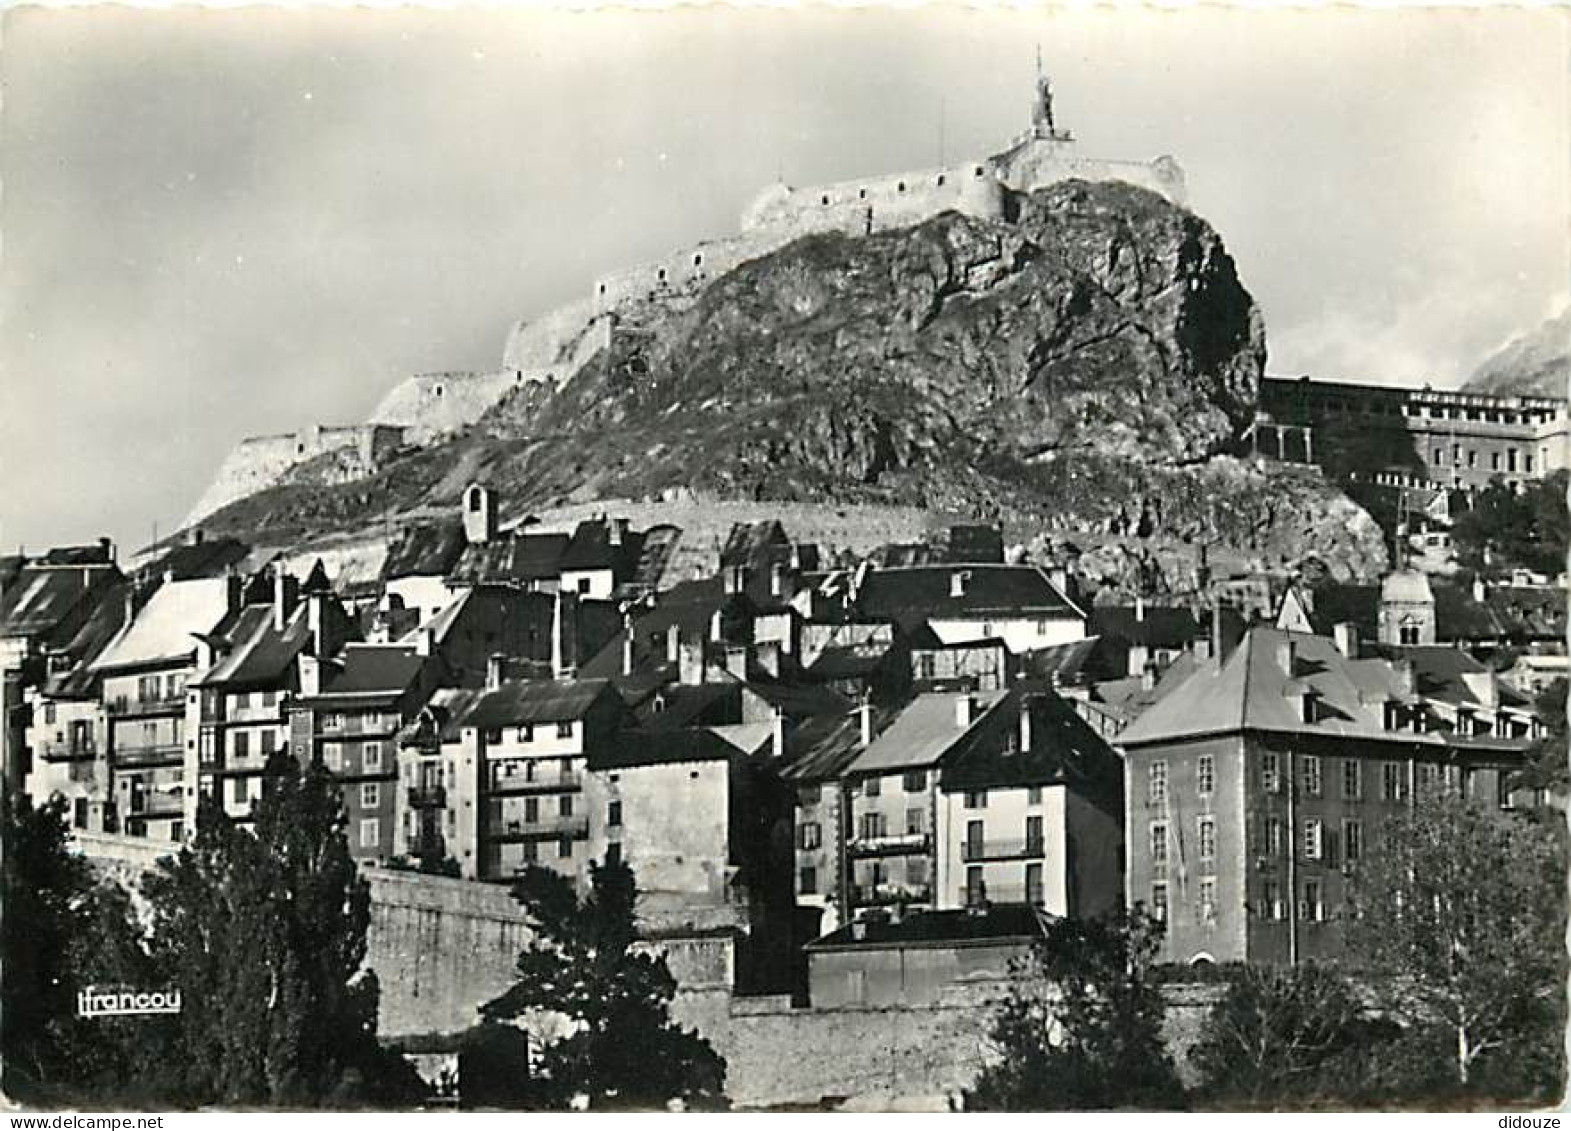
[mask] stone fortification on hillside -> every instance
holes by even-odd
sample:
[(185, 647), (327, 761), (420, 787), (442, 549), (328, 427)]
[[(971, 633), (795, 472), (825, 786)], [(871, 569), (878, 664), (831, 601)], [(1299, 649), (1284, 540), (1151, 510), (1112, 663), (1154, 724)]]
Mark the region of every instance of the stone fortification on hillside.
[[(1044, 76), (1037, 81), (1031, 126), (996, 155), (941, 167), (809, 187), (769, 186), (743, 211), (739, 235), (703, 241), (657, 261), (603, 276), (593, 282), (590, 293), (535, 319), (516, 323), (508, 335), (500, 369), (488, 373), (454, 372), (411, 376), (393, 386), (373, 411), (365, 428), (401, 428), (406, 443), (426, 444), (474, 423), (515, 388), (535, 385), (560, 389), (609, 346), (626, 309), (653, 301), (680, 308), (690, 304), (713, 279), (806, 236), (823, 233), (863, 236), (914, 225), (948, 210), (985, 220), (1005, 219), (1008, 198), (1066, 180), (1120, 181), (1147, 188), (1181, 204), (1186, 196), (1183, 172), (1170, 156), (1146, 162), (1095, 159), (1080, 154), (1072, 134), (1055, 126), (1051, 86)], [(189, 526), (232, 501), (283, 481), (290, 471), (327, 451), (358, 451), (354, 429), (315, 428), (299, 435), (246, 438), (232, 451), (185, 523)], [(375, 460), (346, 461), (340, 475), (352, 478), (375, 469)], [(343, 482), (336, 469), (324, 482)]]

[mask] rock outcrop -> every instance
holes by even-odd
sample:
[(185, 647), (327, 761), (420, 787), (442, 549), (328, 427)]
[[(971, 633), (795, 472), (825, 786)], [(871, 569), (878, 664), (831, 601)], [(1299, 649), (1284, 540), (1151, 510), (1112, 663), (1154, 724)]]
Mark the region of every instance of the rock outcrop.
[(1568, 394), (1568, 383), (1571, 379), (1571, 306), (1535, 328), (1517, 337), (1483, 363), (1470, 378), (1465, 386), (1468, 390), (1503, 395), (1521, 395), (1565, 398)]
[[(1024, 531), (1094, 529), (1255, 548), (1277, 560), (1316, 554), (1341, 574), (1361, 577), (1384, 565), (1379, 533), (1367, 516), (1310, 471), (1266, 468), (1235, 458), (1239, 435), (1253, 418), (1266, 347), (1260, 316), (1220, 238), (1203, 220), (1156, 194), (1125, 183), (1068, 181), (1025, 195), (1008, 194), (999, 219), (944, 213), (909, 228), (863, 236), (817, 233), (739, 267), (681, 301), (650, 300), (623, 306), (608, 345), (563, 388), (531, 384), (503, 399), (470, 434), (420, 454), (361, 485), (368, 506), (407, 508), (456, 496), (457, 470), (481, 472), (513, 503), (534, 507), (612, 497), (769, 500), (915, 506), (1005, 520)], [(269, 490), (252, 502), (276, 519), (332, 526), (339, 518), (311, 517), (325, 488), (300, 485)]]

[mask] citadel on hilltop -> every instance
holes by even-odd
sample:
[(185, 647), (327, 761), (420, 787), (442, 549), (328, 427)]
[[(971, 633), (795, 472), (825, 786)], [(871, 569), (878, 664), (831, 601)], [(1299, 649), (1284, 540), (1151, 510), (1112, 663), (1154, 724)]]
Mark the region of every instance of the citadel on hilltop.
[(589, 293), (533, 320), (516, 322), (508, 336), (499, 370), (484, 373), (456, 372), (413, 375), (391, 388), (362, 426), (312, 427), (297, 434), (244, 438), (231, 452), (183, 525), (188, 527), (234, 501), (278, 483), (297, 465), (327, 456), (324, 478), (333, 483), (368, 476), (399, 446), (423, 445), (475, 422), (512, 389), (531, 384), (565, 384), (612, 339), (620, 310), (645, 301), (690, 302), (710, 280), (809, 234), (832, 232), (860, 236), (915, 224), (948, 210), (983, 218), (1003, 218), (1006, 190), (1026, 193), (1069, 179), (1127, 181), (1184, 204), (1186, 189), (1183, 171), (1170, 155), (1147, 162), (1083, 156), (1071, 131), (1057, 126), (1050, 79), (1039, 74), (1033, 95), (1030, 126), (996, 154), (953, 164), (824, 185), (795, 187), (778, 182), (762, 190), (742, 213), (739, 234), (703, 241), (658, 260), (595, 279)]

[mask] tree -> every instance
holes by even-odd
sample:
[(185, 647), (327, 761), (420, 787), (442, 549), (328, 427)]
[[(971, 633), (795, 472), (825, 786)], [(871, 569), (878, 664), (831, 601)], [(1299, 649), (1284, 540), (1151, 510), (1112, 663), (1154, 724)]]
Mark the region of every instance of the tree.
[(1546, 727), (1544, 737), (1537, 742), (1529, 753), (1526, 766), (1513, 777), (1511, 785), (1517, 788), (1540, 789), (1562, 794), (1571, 792), (1571, 770), (1568, 766), (1567, 701), (1567, 679), (1558, 677), (1538, 697), (1535, 703), (1535, 712)]
[(362, 972), (370, 893), (348, 853), (338, 782), (319, 766), (300, 772), (284, 755), (277, 755), (254, 815), (254, 832), (240, 827), (214, 808), (203, 807), (194, 843), (143, 881), (151, 912), (152, 960), (182, 992), (183, 1008), (167, 1049), (159, 1090), (171, 1105), (310, 1106), (408, 1102), (421, 1094), (414, 1071), (375, 1041), (378, 994), (374, 973)]
[(1307, 965), (1295, 967), (1248, 966), (1239, 971), (1210, 1013), (1188, 1059), (1200, 1074), (1200, 1090), (1210, 1103), (1231, 1106), (1273, 1106), (1293, 1100), (1301, 1102), (1338, 1095), (1334, 1078), (1328, 1078), (1324, 1067), (1343, 1054), (1372, 1045), (1376, 1028), (1362, 1019), (1363, 1010), (1344, 977), (1322, 966)]
[(1563, 1053), (1560, 1047), (1565, 1015), (1565, 859), (1563, 830), (1452, 796), (1428, 798), (1386, 824), (1378, 852), (1367, 854), (1354, 885), (1349, 940), (1354, 954), (1371, 968), (1392, 978), (1421, 1026), (1444, 1032), (1452, 1084), (1473, 1094), (1493, 1087), (1479, 1072), (1493, 1068), (1497, 1077), (1516, 1059), (1547, 1065), (1551, 1077), (1560, 1078)]
[(1471, 506), (1454, 520), (1452, 532), (1460, 560), (1471, 569), (1523, 567), (1555, 575), (1565, 570), (1568, 541), (1567, 492), (1568, 472), (1559, 471), (1544, 479), (1526, 482), (1519, 494), (1498, 477), (1474, 497)]
[(572, 1031), (544, 1046), (538, 1064), (540, 1081), (536, 1093), (539, 1106), (565, 1108), (577, 1097), (586, 1097), (591, 1108), (657, 1108), (677, 1099), (692, 1107), (722, 1106), (725, 1062), (701, 1036), (672, 1022), (668, 1011), (677, 986), (662, 957), (637, 948), (634, 875), (624, 863), (591, 864), (591, 892), (580, 901), (568, 879), (547, 870), (530, 867), (515, 887), (513, 897), (526, 907), (535, 936), (518, 958), (519, 981), (480, 1011), (487, 1021), (512, 1022), (555, 1014), (566, 1019)]
[(1045, 926), (1045, 937), (1026, 960), (1013, 989), (996, 1016), (991, 1038), (1000, 1058), (982, 1072), (964, 1098), (968, 1110), (1071, 1110), (1123, 1108), (1171, 1109), (1183, 1106), (1184, 1093), (1161, 1037), (1165, 1005), (1159, 989), (1147, 975), (1160, 938), (1160, 924), (1140, 910), (1086, 921), (1059, 918)]

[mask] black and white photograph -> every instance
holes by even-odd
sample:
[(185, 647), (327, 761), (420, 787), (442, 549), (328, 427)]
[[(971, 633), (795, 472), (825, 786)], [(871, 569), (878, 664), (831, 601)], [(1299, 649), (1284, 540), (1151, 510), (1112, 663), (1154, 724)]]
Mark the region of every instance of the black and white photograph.
[(538, 1113), (1475, 1112), (1501, 1127), (1537, 1126), (1568, 1094), (1568, 488), (1571, 460), (1571, 9), (1140, 4), (561, 6), (6, 6), (0, 25), (0, 1102), (13, 1129), (31, 1113), (119, 1113), (118, 1131), (223, 1112)]

